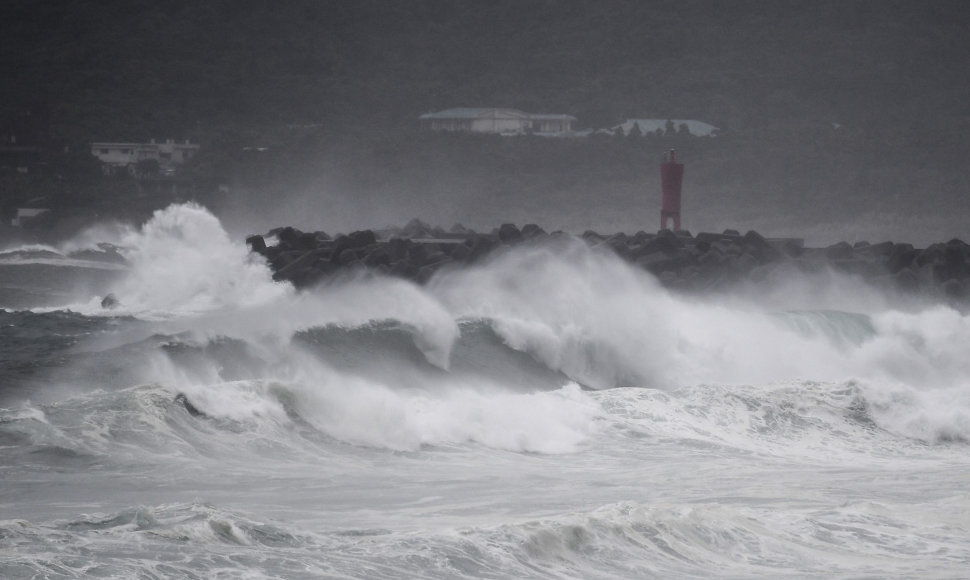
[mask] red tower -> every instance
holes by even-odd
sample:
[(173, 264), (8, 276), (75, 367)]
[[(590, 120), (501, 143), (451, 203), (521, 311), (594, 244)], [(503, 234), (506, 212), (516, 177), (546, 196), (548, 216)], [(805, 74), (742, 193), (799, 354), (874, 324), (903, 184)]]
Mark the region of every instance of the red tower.
[(681, 192), (684, 165), (676, 162), (674, 148), (665, 155), (664, 163), (661, 164), (662, 195), (661, 222), (661, 230), (668, 229), (668, 220), (673, 219), (673, 231), (680, 230)]

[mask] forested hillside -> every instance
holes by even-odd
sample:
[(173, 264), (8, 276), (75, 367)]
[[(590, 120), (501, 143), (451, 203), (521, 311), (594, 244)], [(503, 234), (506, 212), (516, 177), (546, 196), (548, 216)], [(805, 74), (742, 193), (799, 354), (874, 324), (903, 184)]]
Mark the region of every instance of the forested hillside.
[[(484, 212), (500, 213), (506, 195), (509, 219), (542, 220), (550, 204), (602, 199), (602, 212), (590, 215), (588, 227), (634, 227), (614, 205), (640, 204), (645, 228), (653, 227), (652, 181), (659, 154), (673, 144), (684, 150), (691, 196), (684, 201), (698, 228), (742, 221), (761, 229), (825, 221), (839, 215), (922, 215), (932, 223), (968, 215), (970, 136), (968, 10), (961, 1), (742, 1), (416, 0), (175, 1), (6, 0), (0, 33), (0, 114), (8, 120), (27, 108), (44, 112), (53, 144), (157, 138), (194, 139), (204, 146), (194, 171), (201, 177), (233, 181), (233, 199), (211, 199), (231, 213), (234, 201), (284, 214), (283, 205), (318, 211), (325, 205), (344, 219), (393, 219), (409, 209), (472, 222)], [(568, 143), (526, 138), (512, 144), (489, 138), (436, 138), (418, 132), (419, 114), (455, 106), (502, 106), (575, 115), (580, 127), (607, 127), (627, 117), (698, 118), (722, 128), (719, 138), (672, 143), (661, 140)], [(579, 227), (582, 213), (556, 217), (564, 226)], [(247, 145), (271, 148), (258, 158), (240, 153)]]

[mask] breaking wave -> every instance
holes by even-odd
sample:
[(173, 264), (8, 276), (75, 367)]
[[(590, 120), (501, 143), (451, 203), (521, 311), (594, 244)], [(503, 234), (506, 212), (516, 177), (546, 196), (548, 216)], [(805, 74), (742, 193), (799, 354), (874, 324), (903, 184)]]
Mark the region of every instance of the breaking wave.
[[(299, 394), (304, 405), (341, 409), (347, 425), (364, 423), (360, 413), (385, 413), (384, 423), (398, 426), (384, 434), (344, 433), (343, 439), (370, 445), (408, 448), (437, 441), (490, 439), (481, 432), (447, 433), (452, 428), (439, 421), (437, 435), (408, 427), (414, 413), (450, 415), (471, 423), (472, 408), (489, 409), (489, 397), (511, 397), (527, 407), (558, 402), (567, 407), (583, 397), (571, 385), (596, 390), (630, 387), (667, 392), (710, 384), (728, 388), (805, 382), (855, 386), (860, 405), (875, 424), (894, 433), (927, 441), (970, 440), (970, 361), (963, 353), (970, 336), (970, 318), (944, 305), (912, 310), (881, 309), (864, 313), (839, 310), (837, 296), (825, 310), (765, 309), (755, 300), (688, 298), (667, 292), (653, 277), (608, 253), (571, 239), (518, 247), (466, 269), (443, 271), (423, 287), (400, 279), (368, 275), (345, 277), (302, 292), (273, 281), (266, 263), (228, 236), (217, 219), (201, 206), (191, 204), (168, 207), (139, 229), (122, 233), (118, 248), (128, 266), (111, 290), (120, 305), (109, 312), (94, 297), (72, 309), (112, 321), (132, 316), (142, 326), (91, 342), (89, 355), (109, 365), (110, 353), (123, 350), (131, 370), (123, 376), (187, 394), (213, 416), (219, 412), (204, 403), (222, 389), (240, 393), (278, 383)], [(137, 354), (130, 346), (153, 336), (169, 337)], [(519, 447), (537, 450), (541, 445), (526, 442)]]

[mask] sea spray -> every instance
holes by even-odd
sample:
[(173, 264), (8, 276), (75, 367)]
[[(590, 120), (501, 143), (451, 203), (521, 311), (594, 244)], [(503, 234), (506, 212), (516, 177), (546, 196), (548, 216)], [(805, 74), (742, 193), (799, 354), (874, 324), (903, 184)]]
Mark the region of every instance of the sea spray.
[(451, 347), (458, 334), (457, 323), (437, 301), (411, 282), (390, 278), (368, 277), (361, 279), (347, 279), (293, 295), (283, 294), (276, 300), (250, 305), (242, 304), (230, 309), (198, 314), (192, 317), (168, 321), (160, 326), (172, 332), (188, 330), (202, 337), (226, 336), (243, 339), (258, 345), (286, 343), (301, 331), (329, 326), (358, 327), (385, 320), (394, 321), (408, 329), (414, 342), (430, 363), (443, 368), (448, 368)]
[(724, 306), (715, 302), (679, 297), (660, 287), (653, 277), (628, 265), (610, 253), (593, 249), (576, 240), (562, 240), (553, 244), (519, 248), (473, 268), (446, 273), (433, 279), (428, 291), (439, 297), (456, 317), (487, 318), (510, 346), (530, 353), (549, 367), (560, 370), (575, 380), (595, 388), (630, 386), (672, 388), (680, 385), (714, 381), (748, 382), (785, 379), (817, 372), (821, 366), (826, 378), (842, 378), (847, 370), (843, 355), (832, 341), (801, 335), (776, 323), (769, 313), (751, 306)]
[(263, 261), (249, 254), (244, 246), (230, 240), (217, 218), (199, 205), (188, 203), (156, 211), (152, 218), (138, 230), (130, 232), (121, 239), (122, 252), (130, 265), (127, 275), (117, 286), (114, 292), (126, 312), (163, 317), (209, 311), (221, 308), (262, 304), (289, 294), (291, 290), (288, 286), (273, 283), (268, 268)]
[(397, 279), (373, 277), (359, 279), (349, 276), (320, 288), (298, 293), (288, 284), (274, 282), (262, 258), (247, 252), (244, 246), (229, 239), (218, 220), (207, 210), (195, 204), (183, 204), (159, 211), (139, 230), (129, 232), (121, 241), (124, 254), (130, 265), (125, 277), (112, 289), (120, 307), (104, 313), (96, 298), (79, 310), (115, 315), (130, 314), (159, 321), (159, 329), (173, 334), (187, 330), (208, 338), (224, 335), (257, 342), (268, 337), (285, 342), (297, 331), (329, 324), (354, 326), (384, 319), (399, 321), (413, 328), (415, 342), (433, 364), (447, 368), (451, 344), (457, 335), (457, 325), (436, 302), (412, 283)]
[(660, 312), (672, 301), (650, 276), (636, 271), (605, 253), (591, 250), (579, 241), (565, 238), (546, 245), (522, 247), (500, 255), (480, 266), (444, 273), (432, 280), (428, 290), (440, 299), (457, 318), (478, 318), (491, 320), (497, 332), (514, 348), (528, 352), (551, 368), (561, 370), (581, 383), (598, 388), (626, 385), (642, 386), (666, 381), (664, 363), (656, 354), (667, 350), (661, 341), (673, 333), (669, 319)]
[[(960, 347), (968, 339), (967, 318), (946, 306), (897, 312), (872, 301), (869, 315), (833, 310), (786, 310), (785, 295), (801, 307), (817, 282), (825, 288), (823, 303), (829, 307), (852, 306), (860, 298), (851, 282), (828, 273), (819, 281), (806, 277), (782, 282), (764, 305), (750, 299), (681, 296), (661, 287), (652, 276), (606, 252), (569, 237), (516, 247), (496, 254), (476, 266), (439, 273), (425, 286), (377, 275), (346, 275), (301, 292), (273, 280), (261, 257), (246, 252), (243, 244), (230, 240), (216, 217), (200, 206), (185, 203), (158, 212), (145, 226), (120, 233), (130, 270), (114, 288), (122, 307), (106, 313), (95, 302), (80, 310), (113, 315), (132, 314), (155, 321), (150, 331), (178, 337), (187, 332), (202, 346), (225, 337), (241, 341), (258, 365), (242, 365), (242, 372), (205, 352), (194, 365), (179, 365), (177, 383), (207, 384), (247, 378), (272, 379), (270, 370), (296, 364), (288, 351), (301, 347), (290, 343), (304, 332), (325, 328), (362, 328), (383, 322), (404, 330), (425, 359), (439, 369), (449, 370), (455, 344), (462, 340), (460, 325), (476, 321), (491, 326), (507, 347), (521, 352), (566, 379), (597, 389), (628, 386), (669, 389), (701, 384), (767, 384), (808, 378), (839, 383), (856, 381), (869, 404), (867, 413), (883, 427), (926, 440), (967, 437), (966, 377), (970, 372)], [(387, 342), (358, 360), (354, 378), (394, 388), (413, 388), (431, 380), (427, 370), (388, 355)], [(502, 377), (532, 385), (563, 386), (526, 371)], [(151, 360), (139, 372), (146, 382), (173, 380)], [(461, 374), (464, 384), (489, 383), (487, 368)], [(341, 343), (348, 337), (328, 336), (322, 339)]]
[[(951, 309), (853, 307), (854, 296), (831, 291), (822, 305), (786, 300), (786, 291), (771, 301), (681, 295), (662, 290), (650, 276), (604, 252), (566, 246), (522, 247), (423, 285), (377, 276), (351, 276), (299, 292), (274, 282), (259, 260), (227, 247), (214, 218), (185, 205), (131, 235), (131, 257), (141, 256), (127, 306), (108, 312), (5, 312), (0, 388), (20, 391), (0, 409), (0, 473), (3, 477), (0, 576), (353, 578), (714, 577), (963, 577), (970, 561), (967, 443), (967, 318)], [(163, 297), (173, 266), (152, 272), (150, 240), (184, 255), (200, 280), (193, 288), (176, 279)], [(210, 269), (188, 249), (223, 260)], [(224, 284), (236, 274), (243, 290)], [(163, 231), (160, 222), (186, 220)], [(139, 291), (137, 281), (157, 287)]]
[(455, 445), (473, 442), (497, 449), (546, 453), (572, 453), (596, 431), (596, 420), (601, 414), (596, 402), (572, 383), (554, 391), (526, 393), (516, 393), (486, 381), (446, 375), (430, 376), (420, 385), (385, 383), (329, 367), (310, 355), (293, 353), (291, 364), (274, 379), (201, 384), (189, 381), (179, 387), (196, 410), (207, 418), (231, 421), (243, 429), (264, 433), (278, 431), (277, 439), (290, 438), (287, 433), (303, 423), (337, 440), (356, 445), (413, 452), (424, 446)]
[(914, 313), (890, 311), (874, 316), (873, 321), (877, 332), (874, 338), (859, 349), (856, 359), (870, 414), (881, 426), (894, 432), (928, 441), (953, 440), (970, 441), (970, 359), (966, 355), (966, 346), (970, 341), (970, 317), (947, 307), (940, 306)]
[[(601, 388), (624, 386), (672, 388), (707, 383), (759, 384), (811, 377), (816, 380), (860, 381), (874, 421), (920, 439), (965, 438), (968, 433), (965, 377), (970, 371), (960, 350), (968, 335), (966, 318), (945, 306), (908, 313), (883, 310), (870, 317), (833, 311), (774, 311), (748, 302), (682, 298), (660, 287), (654, 278), (607, 253), (570, 238), (515, 248), (470, 268), (440, 273), (425, 288), (408, 281), (371, 275), (345, 276), (299, 294), (286, 284), (274, 283), (260, 257), (245, 253), (243, 245), (230, 240), (213, 214), (195, 204), (184, 204), (161, 210), (141, 228), (120, 232), (130, 270), (115, 288), (125, 312), (158, 319), (154, 329), (173, 335), (189, 331), (204, 343), (224, 336), (238, 339), (270, 366), (291, 363), (289, 341), (302, 331), (330, 326), (359, 327), (388, 320), (408, 330), (415, 345), (434, 366), (448, 370), (461, 321), (480, 320), (491, 325), (508, 346), (586, 386)], [(179, 383), (203, 384), (235, 378), (220, 362), (179, 368)], [(400, 387), (412, 387), (429, 380), (424, 371), (400, 368), (356, 378), (381, 383), (397, 373)], [(838, 306), (841, 285), (827, 278), (826, 304)], [(158, 363), (151, 363), (142, 374), (151, 381)], [(804, 297), (788, 282), (785, 293)], [(379, 349), (371, 366), (382, 364)]]
[(595, 420), (599, 413), (598, 406), (574, 384), (556, 391), (524, 394), (507, 392), (496, 388), (485, 390), (453, 381), (444, 389), (402, 390), (392, 385), (375, 384), (360, 378), (327, 374), (301, 392), (305, 418), (323, 431), (340, 440), (360, 445), (399, 450), (415, 451), (423, 446), (456, 445), (473, 442), (497, 449), (545, 453), (574, 453), (595, 431)]
[(95, 223), (82, 230), (72, 237), (57, 244), (58, 250), (63, 253), (68, 255), (86, 251), (95, 251), (102, 250), (107, 245), (113, 247), (121, 246), (134, 235), (137, 235), (137, 228), (127, 223), (112, 221)]

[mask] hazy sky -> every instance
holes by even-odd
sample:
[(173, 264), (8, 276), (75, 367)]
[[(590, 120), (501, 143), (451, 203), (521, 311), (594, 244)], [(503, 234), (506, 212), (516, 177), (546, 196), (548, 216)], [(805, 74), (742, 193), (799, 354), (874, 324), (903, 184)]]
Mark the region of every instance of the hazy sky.
[[(732, 226), (828, 237), (854, 235), (933, 235), (960, 235), (967, 209), (970, 81), (963, 71), (970, 57), (966, 36), (970, 3), (861, 1), (607, 1), (551, 0), (351, 2), (321, 0), (217, 2), (42, 3), (10, 0), (2, 25), (2, 101), (7, 115), (25, 103), (44, 103), (57, 133), (73, 141), (190, 138), (219, 153), (239, 194), (221, 210), (240, 229), (287, 223), (333, 229), (401, 224), (415, 216), (447, 227), (458, 221), (483, 228), (506, 221), (545, 222), (550, 229), (652, 229), (659, 206), (655, 167), (666, 144), (643, 150), (641, 158), (618, 168), (597, 158), (595, 144), (588, 155), (566, 152), (523, 167), (510, 153), (485, 149), (445, 163), (413, 137), (419, 114), (452, 107), (498, 106), (577, 116), (577, 127), (605, 127), (635, 117), (697, 119), (720, 127), (723, 146), (686, 146), (685, 227), (694, 230)], [(276, 153), (277, 179), (253, 180), (237, 168), (254, 169), (236, 153), (244, 146), (266, 146)], [(285, 129), (297, 125), (317, 127), (310, 135)]]

